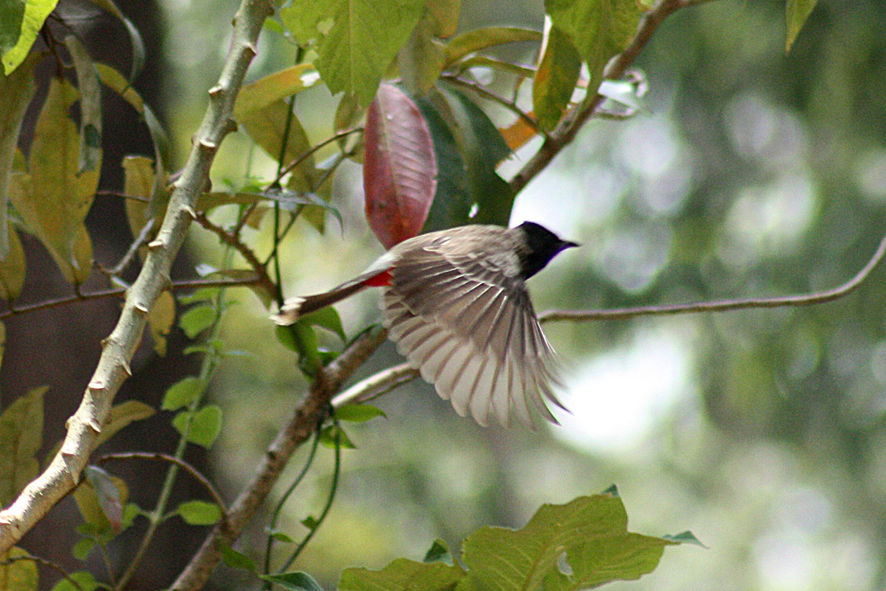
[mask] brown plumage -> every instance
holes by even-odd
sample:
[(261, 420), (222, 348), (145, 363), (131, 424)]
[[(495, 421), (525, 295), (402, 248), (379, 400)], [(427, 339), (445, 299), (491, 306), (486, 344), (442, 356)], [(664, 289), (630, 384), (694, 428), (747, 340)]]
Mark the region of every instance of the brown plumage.
[(448, 400), (462, 417), (470, 413), (477, 422), (485, 426), (493, 415), (502, 425), (510, 425), (512, 412), (526, 425), (533, 426), (533, 411), (556, 424), (556, 419), (546, 405), (546, 400), (562, 407), (553, 390), (558, 383), (555, 355), (540, 327), (524, 281), (543, 268), (552, 257), (575, 243), (564, 241), (537, 224), (527, 222), (511, 230), (496, 226), (472, 225), (421, 235), (396, 245), (358, 277), (326, 293), (287, 301), (276, 322), (288, 325), (305, 314), (331, 304), (370, 286), (386, 286), (382, 302), (383, 322), (399, 351), (426, 381), (434, 384), (439, 395)]

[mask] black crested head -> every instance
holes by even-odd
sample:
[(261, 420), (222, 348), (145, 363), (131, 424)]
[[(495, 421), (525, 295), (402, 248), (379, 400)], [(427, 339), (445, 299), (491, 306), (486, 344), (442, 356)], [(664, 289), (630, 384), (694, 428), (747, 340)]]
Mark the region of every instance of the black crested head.
[(521, 264), (521, 275), (524, 279), (528, 279), (546, 266), (551, 259), (564, 249), (579, 246), (574, 242), (562, 240), (555, 234), (537, 223), (527, 221), (516, 227), (524, 233), (526, 248), (519, 253)]

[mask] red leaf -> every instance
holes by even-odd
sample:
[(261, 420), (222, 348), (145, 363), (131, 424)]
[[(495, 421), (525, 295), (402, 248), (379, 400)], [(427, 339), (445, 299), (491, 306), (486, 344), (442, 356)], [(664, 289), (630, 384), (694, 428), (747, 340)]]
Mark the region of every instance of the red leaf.
[(437, 166), (430, 132), (421, 113), (413, 101), (399, 89), (389, 84), (382, 84), (368, 110), (365, 130), (364, 185), (367, 218), (373, 231), (384, 246), (390, 248), (402, 241), (417, 235), (425, 223), (436, 189)]

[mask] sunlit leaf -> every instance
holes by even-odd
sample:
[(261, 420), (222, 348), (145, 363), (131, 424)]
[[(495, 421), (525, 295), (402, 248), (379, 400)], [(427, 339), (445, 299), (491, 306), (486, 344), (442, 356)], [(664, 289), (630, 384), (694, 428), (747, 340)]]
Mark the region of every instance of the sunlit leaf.
[[(115, 533), (120, 533), (122, 526), (123, 500), (121, 496), (121, 492), (118, 488), (118, 483), (123, 483), (118, 479), (116, 483), (107, 472), (95, 466), (86, 466), (84, 472), (95, 493), (99, 507)], [(123, 489), (127, 490), (124, 484)]]
[(202, 332), (210, 327), (216, 322), (217, 316), (217, 312), (214, 306), (210, 305), (202, 305), (192, 307), (182, 313), (179, 321), (179, 325), (188, 337), (190, 339), (194, 339)]
[(196, 376), (187, 376), (169, 387), (164, 395), (161, 407), (164, 410), (177, 410), (190, 404), (202, 394), (206, 388), (206, 381)]
[(364, 184), (367, 218), (372, 229), (382, 244), (387, 248), (418, 234), (425, 222), (435, 193), (437, 172), (436, 159), (429, 130), (419, 109), (409, 97), (396, 87), (385, 84), (379, 88), (378, 95), (368, 110), (365, 133)]
[(261, 575), (260, 578), (266, 581), (277, 584), (284, 589), (292, 591), (323, 591), (323, 589), (315, 579), (306, 573), (297, 571), (297, 572), (286, 573), (266, 575)]
[(514, 27), (501, 27), (497, 26), (473, 30), (461, 34), (448, 43), (445, 48), (445, 64), (448, 66), (470, 54), (498, 45), (516, 42), (529, 42), (540, 43), (543, 35), (538, 31)]
[(220, 508), (214, 503), (198, 500), (182, 502), (176, 509), (176, 511), (188, 525), (212, 525), (216, 523), (221, 519), (222, 515)]
[(461, 148), (467, 171), (467, 179), (471, 199), (477, 210), (476, 214), (472, 219), (473, 223), (495, 224), (504, 226), (508, 224), (515, 196), (507, 183), (496, 173), (496, 165), (510, 154), (510, 150), (498, 130), (485, 112), (464, 95), (456, 90), (448, 89), (444, 94), (447, 98), (461, 138)]
[[(98, 582), (90, 572), (86, 571), (77, 571), (69, 575), (69, 578), (64, 578), (54, 585), (51, 591), (93, 591), (100, 586)], [(68, 579), (72, 579), (77, 584), (76, 586)]]
[[(220, 407), (213, 405), (208, 405), (195, 413), (181, 412), (174, 417), (172, 424), (180, 434), (188, 436), (186, 440), (206, 448), (211, 447), (221, 430), (223, 413)], [(190, 417), (190, 426), (187, 425)]]
[[(26, 0), (24, 11), (22, 16), (20, 33), (15, 44), (12, 48), (6, 49), (2, 55), (2, 60), (5, 74), (9, 75), (24, 61), (35, 41), (46, 19), (55, 7), (59, 0)], [(15, 14), (11, 12), (6, 14), (15, 19)]]
[(4, 554), (0, 554), (0, 588), (4, 591), (35, 591), (39, 590), (37, 562), (31, 560), (17, 560), (7, 564), (6, 561), (13, 558), (28, 556), (28, 552), (20, 548), (14, 547)]
[(153, 339), (155, 352), (160, 356), (165, 356), (167, 348), (167, 336), (175, 320), (175, 301), (170, 291), (161, 292), (151, 309), (148, 316), (148, 321), (151, 335)]
[(27, 484), (39, 474), (39, 464), (35, 455), (42, 445), (43, 439), (44, 404), (43, 398), (49, 387), (41, 387), (32, 390), (17, 399), (5, 409), (0, 417), (0, 506), (6, 507)]
[(121, 20), (127, 30), (131, 45), (132, 63), (129, 77), (129, 81), (134, 81), (140, 72), (144, 64), (145, 58), (145, 48), (143, 40), (138, 30), (134, 25), (119, 9), (111, 0), (89, 0)]
[(386, 417), (386, 414), (379, 408), (366, 404), (349, 404), (335, 410), (335, 417), (341, 421), (357, 423), (363, 423), (380, 416)]
[(342, 91), (354, 93), (364, 106), (370, 103), (389, 64), (406, 41), (423, 13), (425, 0), (397, 0), (384, 3), (383, 9), (365, 0), (295, 0), (279, 12), (285, 26), (293, 32), (300, 44), (305, 45), (312, 40), (316, 40), (315, 48), (319, 56), (315, 63), (330, 91), (334, 94)]
[(264, 77), (243, 87), (239, 93), (234, 108), (234, 117), (239, 121), (247, 114), (258, 111), (279, 100), (316, 85), (320, 80), (319, 74), (311, 63), (292, 66)]
[(338, 587), (339, 591), (375, 591), (382, 589), (389, 591), (447, 591), (455, 588), (456, 584), (464, 578), (464, 571), (458, 566), (445, 564), (441, 562), (427, 563), (400, 558), (395, 560), (377, 572), (363, 568), (348, 568), (343, 571)]
[(533, 108), (540, 128), (546, 131), (554, 130), (568, 107), (580, 74), (582, 60), (569, 38), (555, 26), (548, 26), (542, 56), (533, 83)]
[(147, 419), (156, 413), (153, 407), (139, 401), (133, 400), (129, 400), (112, 407), (108, 421), (97, 439), (96, 447), (111, 438), (111, 437), (134, 421)]
[[(35, 89), (33, 69), (39, 59), (38, 55), (33, 55), (8, 76), (0, 74), (0, 264), (7, 259), (10, 253), (11, 230), (7, 222), (7, 205), (9, 198), (9, 185), (15, 159), (22, 121)], [(24, 5), (16, 1), (11, 2), (0, 2), (3, 6), (0, 10), (0, 24), (5, 16), (11, 6), (19, 6), (24, 12)], [(8, 296), (3, 297), (8, 300)]]
[(76, 126), (69, 116), (70, 109), (78, 97), (77, 91), (65, 79), (53, 78), (50, 84), (48, 95), (38, 118), (29, 160), (29, 175), (14, 175), (11, 200), (29, 228), (46, 246), (69, 282), (78, 284), (84, 282), (91, 270), (91, 243), (83, 223), (93, 200), (99, 177), (98, 169), (79, 174), (79, 136)]
[(787, 0), (786, 7), (787, 34), (786, 39), (786, 52), (790, 51), (791, 48), (808, 17), (816, 5), (818, 0)]
[(73, 60), (77, 77), (77, 86), (80, 97), (80, 131), (79, 174), (94, 170), (100, 166), (102, 151), (101, 147), (102, 130), (101, 86), (97, 72), (88, 51), (75, 35), (68, 35), (65, 39), (65, 43)]
[(551, 17), (554, 26), (567, 35), (583, 60), (587, 63), (591, 78), (591, 84), (589, 91), (593, 92), (600, 83), (603, 69), (610, 58), (624, 49), (635, 32), (642, 13), (635, 0), (545, 0), (546, 13)]

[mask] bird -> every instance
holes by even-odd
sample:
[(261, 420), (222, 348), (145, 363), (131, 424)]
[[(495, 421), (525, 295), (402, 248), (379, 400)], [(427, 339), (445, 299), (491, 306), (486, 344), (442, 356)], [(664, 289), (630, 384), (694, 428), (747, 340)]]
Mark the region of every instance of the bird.
[(304, 315), (336, 303), (371, 286), (384, 288), (380, 305), (383, 324), (399, 352), (426, 382), (433, 384), (440, 397), (449, 401), (460, 416), (470, 414), (478, 424), (486, 427), (493, 416), (500, 425), (511, 426), (513, 415), (530, 428), (535, 429), (534, 411), (553, 424), (559, 424), (546, 402), (566, 410), (555, 394), (555, 386), (562, 386), (556, 356), (537, 319), (525, 281), (543, 269), (559, 252), (579, 245), (561, 238), (538, 223), (528, 221), (510, 229), (495, 225), (466, 225), (419, 235), (396, 244), (355, 278), (321, 294), (287, 299), (274, 319), (278, 325), (291, 325)]

